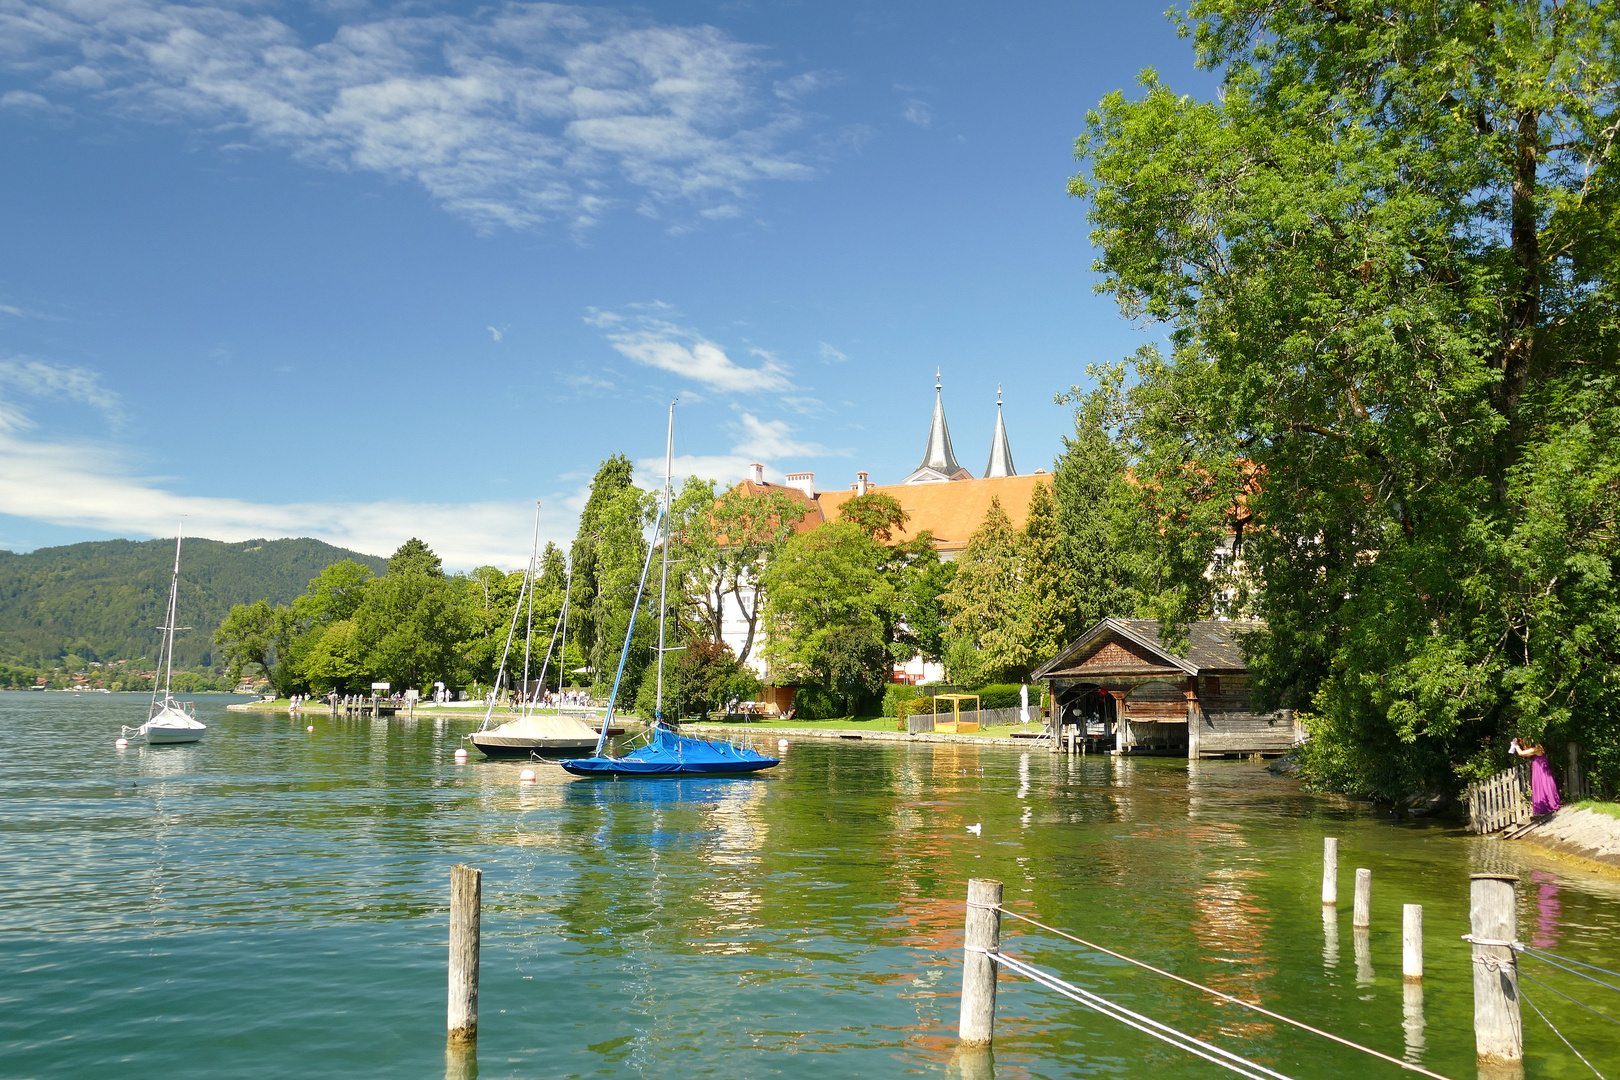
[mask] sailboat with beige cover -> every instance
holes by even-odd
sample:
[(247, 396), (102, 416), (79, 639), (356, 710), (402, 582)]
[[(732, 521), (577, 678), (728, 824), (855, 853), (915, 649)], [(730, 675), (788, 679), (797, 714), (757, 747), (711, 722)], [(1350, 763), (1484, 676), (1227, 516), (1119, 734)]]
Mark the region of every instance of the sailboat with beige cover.
[[(560, 700), (556, 713), (540, 711), (539, 698), (546, 685), (552, 654), (557, 653), (560, 669), (566, 666), (562, 658), (565, 651), (572, 568), (567, 573), (564, 601), (536, 684), (529, 682), (529, 664), (532, 653), (535, 588), (539, 571), (538, 546), (539, 506), (537, 502), (533, 551), (514, 610), (496, 679), (497, 689), (504, 682), (518, 620), (527, 611), (523, 672), (518, 697), (519, 716), (491, 728), (497, 695), (492, 693), (481, 728), (465, 737), (487, 757), (521, 758), (567, 756), (596, 747), (599, 732), (586, 722), (585, 714), (563, 713)], [(559, 639), (565, 644), (558, 650)]]

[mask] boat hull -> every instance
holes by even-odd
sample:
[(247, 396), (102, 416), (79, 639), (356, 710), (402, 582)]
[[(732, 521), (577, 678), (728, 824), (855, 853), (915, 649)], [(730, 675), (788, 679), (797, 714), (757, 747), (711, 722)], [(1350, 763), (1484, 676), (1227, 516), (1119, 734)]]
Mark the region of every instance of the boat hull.
[(639, 777), (720, 776), (746, 774), (771, 768), (780, 763), (779, 759), (768, 757), (750, 749), (726, 742), (704, 740), (681, 736), (662, 724), (655, 724), (649, 735), (648, 744), (620, 757), (593, 756), (586, 758), (560, 760), (559, 764), (572, 775), (591, 777), (609, 776), (619, 778)]
[(174, 745), (200, 742), (206, 730), (205, 726), (194, 728), (149, 727), (143, 734), (148, 745)]
[(474, 733), (468, 736), (469, 741), (488, 758), (527, 758), (534, 755), (545, 757), (561, 757), (594, 750), (597, 739), (543, 739), (516, 737), (504, 737), (483, 733)]
[(773, 767), (780, 763), (779, 759), (766, 758), (720, 762), (691, 763), (660, 761), (641, 762), (629, 759), (588, 758), (584, 759), (566, 759), (559, 762), (562, 768), (574, 775), (592, 777), (623, 777), (672, 778), (682, 776), (706, 776), (733, 775), (759, 771)]

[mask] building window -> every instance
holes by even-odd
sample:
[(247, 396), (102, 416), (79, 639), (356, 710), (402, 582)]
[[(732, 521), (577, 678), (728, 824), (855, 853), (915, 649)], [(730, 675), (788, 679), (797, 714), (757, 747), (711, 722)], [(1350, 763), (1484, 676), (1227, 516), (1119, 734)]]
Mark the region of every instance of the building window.
[(1206, 688), (1206, 694), (1212, 697), (1220, 694), (1220, 677), (1210, 676), (1205, 678)]

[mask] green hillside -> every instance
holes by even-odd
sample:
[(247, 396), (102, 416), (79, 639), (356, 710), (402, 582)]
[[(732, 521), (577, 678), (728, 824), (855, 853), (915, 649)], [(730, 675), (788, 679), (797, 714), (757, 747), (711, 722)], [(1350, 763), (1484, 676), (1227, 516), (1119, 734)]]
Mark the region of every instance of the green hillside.
[[(0, 550), (0, 661), (46, 666), (71, 653), (90, 660), (156, 658), (173, 561), (174, 540), (136, 541), (114, 540), (45, 548), (24, 555)], [(231, 544), (201, 538), (184, 541), (177, 622), (192, 629), (176, 635), (176, 666), (194, 668), (212, 666), (212, 634), (232, 605), (268, 598), (273, 603), (287, 603), (305, 591), (309, 581), (328, 565), (348, 557), (382, 574), (387, 560), (342, 549), (314, 539), (253, 540)]]

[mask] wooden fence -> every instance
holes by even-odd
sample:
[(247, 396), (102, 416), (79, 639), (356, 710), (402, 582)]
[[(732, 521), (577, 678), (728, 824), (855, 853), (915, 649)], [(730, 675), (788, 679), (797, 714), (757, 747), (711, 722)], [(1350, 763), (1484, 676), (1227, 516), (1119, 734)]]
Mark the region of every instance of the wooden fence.
[(1526, 763), (1514, 766), (1486, 780), (1468, 785), (1465, 795), (1470, 830), (1479, 833), (1488, 833), (1526, 823), (1531, 819), (1530, 788), (1530, 765)]

